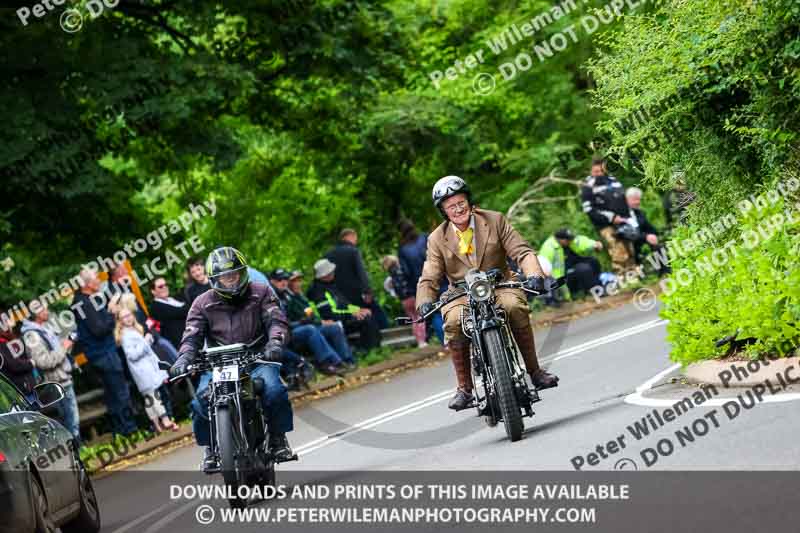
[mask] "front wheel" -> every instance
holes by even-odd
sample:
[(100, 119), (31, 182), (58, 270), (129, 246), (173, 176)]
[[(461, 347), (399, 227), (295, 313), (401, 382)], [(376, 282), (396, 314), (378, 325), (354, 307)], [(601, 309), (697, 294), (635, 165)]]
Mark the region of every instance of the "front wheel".
[(509, 367), (509, 356), (505, 345), (502, 340), (501, 332), (497, 329), (491, 329), (484, 332), (484, 341), (495, 379), (495, 387), (506, 432), (511, 441), (515, 442), (521, 439), (524, 426), (518, 400)]
[(68, 523), (61, 526), (62, 533), (98, 533), (101, 528), (101, 522), (99, 508), (95, 492), (89, 474), (85, 471), (85, 466), (81, 463), (79, 466), (80, 511), (78, 515)]
[(230, 406), (219, 406), (216, 410), (216, 434), (222, 474), (225, 483), (228, 487), (233, 497), (228, 499), (230, 506), (234, 508), (243, 508), (247, 506), (247, 500), (237, 497), (239, 487), (245, 485), (244, 474), (238, 467), (237, 458), (241, 452), (241, 448), (243, 440), (240, 435), (238, 422), (235, 409)]

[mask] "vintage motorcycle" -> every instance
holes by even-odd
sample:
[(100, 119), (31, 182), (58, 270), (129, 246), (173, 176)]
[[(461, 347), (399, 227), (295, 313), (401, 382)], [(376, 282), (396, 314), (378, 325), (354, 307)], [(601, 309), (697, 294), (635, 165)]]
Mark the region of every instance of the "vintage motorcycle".
[[(464, 333), (471, 341), (470, 349), (473, 377), (475, 382), (474, 401), (478, 416), (483, 416), (489, 426), (494, 427), (502, 420), (507, 434), (512, 443), (521, 438), (524, 429), (523, 416), (532, 417), (534, 413), (532, 405), (541, 399), (536, 389), (529, 383), (519, 349), (507, 323), (505, 310), (496, 302), (495, 290), (505, 288), (519, 289), (538, 296), (564, 285), (564, 278), (546, 280), (546, 290), (541, 294), (527, 288), (519, 281), (502, 281), (503, 273), (496, 268), (485, 273), (472, 268), (463, 281), (456, 282), (451, 290), (445, 293), (428, 314), (420, 318), (415, 322), (423, 322), (445, 305), (467, 294), (468, 304), (462, 310), (461, 323)], [(402, 323), (413, 323), (410, 319), (402, 316)]]
[[(251, 377), (250, 372), (254, 364), (280, 364), (261, 360), (262, 353), (253, 347), (263, 342), (260, 338), (249, 344), (239, 343), (203, 349), (198, 354), (198, 361), (187, 367), (187, 372), (168, 380), (173, 382), (193, 374), (212, 371), (212, 379), (207, 390), (208, 398), (208, 415), (211, 431), (211, 447), (220, 459), (221, 471), (225, 483), (229, 488), (229, 505), (236, 508), (245, 508), (251, 501), (239, 495), (252, 493), (246, 490), (240, 491), (240, 487), (275, 486), (275, 460), (267, 446), (267, 428), (260, 397), (264, 392), (263, 380)], [(289, 460), (297, 460), (296, 454)]]

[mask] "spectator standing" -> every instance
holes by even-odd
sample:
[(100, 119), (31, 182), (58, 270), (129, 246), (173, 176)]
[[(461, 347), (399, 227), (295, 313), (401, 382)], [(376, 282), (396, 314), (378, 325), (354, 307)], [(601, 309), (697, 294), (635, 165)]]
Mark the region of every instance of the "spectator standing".
[(378, 304), (374, 297), (361, 253), (357, 246), (358, 242), (358, 233), (353, 229), (347, 228), (340, 231), (338, 244), (324, 256), (336, 266), (336, 285), (340, 292), (349, 302), (362, 308), (369, 308), (380, 329), (387, 328), (389, 324), (385, 314)]
[(635, 266), (633, 246), (631, 242), (619, 236), (618, 232), (624, 224), (628, 224), (629, 210), (625, 198), (623, 185), (613, 176), (607, 175), (605, 163), (603, 159), (594, 158), (592, 162), (591, 175), (587, 177), (581, 191), (581, 197), (583, 210), (589, 217), (598, 232), (606, 242), (606, 246), (616, 275), (622, 279), (628, 271), (633, 270)]
[(427, 233), (419, 233), (413, 223), (408, 220), (404, 220), (399, 223), (400, 237), (400, 244), (397, 256), (402, 270), (406, 278), (406, 282), (412, 291), (416, 291), (417, 284), (422, 272), (422, 269), (426, 258), (427, 242)]
[(166, 410), (161, 400), (161, 391), (168, 377), (167, 373), (159, 368), (159, 360), (144, 336), (144, 330), (130, 310), (124, 307), (118, 310), (114, 336), (116, 341), (122, 348), (127, 360), (130, 371), (140, 393), (144, 399), (145, 410), (156, 430), (168, 429), (176, 431), (180, 428), (167, 414)]
[(12, 323), (2, 322), (0, 326), (0, 360), (1, 364), (0, 371), (11, 381), (30, 403), (34, 403), (36, 399), (34, 388), (36, 384), (35, 365), (26, 352), (24, 343), (20, 337), (21, 323)]
[(603, 246), (601, 242), (582, 235), (575, 235), (569, 228), (563, 228), (558, 230), (541, 245), (539, 253), (551, 266), (550, 275), (555, 278), (566, 276), (567, 285), (558, 291), (560, 299), (568, 300), (579, 291), (588, 291), (600, 283), (599, 278), (601, 268), (598, 260), (594, 257), (584, 255), (592, 252), (601, 250)]
[(49, 310), (46, 304), (41, 301), (39, 311), (33, 316), (33, 320), (23, 320), (21, 332), (27, 352), (38, 369), (42, 371), (45, 381), (59, 383), (64, 391), (64, 396), (57, 406), (61, 420), (76, 440), (80, 441), (79, 411), (72, 378), (73, 364), (69, 356), (74, 341), (68, 339), (60, 339), (48, 322), (49, 318)]
[[(401, 302), (407, 316), (413, 320), (417, 320), (419, 316), (416, 310), (415, 299), (416, 285), (410, 286), (408, 282), (408, 277), (401, 267), (397, 256), (385, 256), (382, 260), (382, 268), (389, 273), (393, 289), (396, 296)], [(419, 348), (427, 347), (427, 338), (425, 321), (412, 324), (412, 329)]]
[[(145, 338), (161, 360), (173, 364), (177, 358), (177, 352), (173, 344), (160, 334), (158, 330), (159, 324), (154, 318), (145, 318), (143, 321), (137, 311), (140, 307), (135, 297), (132, 293), (126, 293), (121, 296), (117, 302), (120, 308), (124, 307), (131, 311), (137, 319), (137, 322), (143, 327)], [(123, 360), (126, 357), (119, 347)]]
[[(177, 359), (177, 352), (175, 345), (160, 335), (159, 331), (148, 323), (148, 317), (131, 289), (131, 278), (124, 264), (120, 263), (109, 273), (109, 280), (103, 291), (110, 296), (109, 301), (117, 305), (126, 305), (134, 314), (137, 320), (145, 330), (145, 337), (162, 360), (172, 363)], [(124, 361), (125, 357), (119, 347), (120, 356)]]
[(360, 335), (357, 346), (365, 352), (380, 345), (380, 328), (373, 318), (371, 309), (352, 304), (339, 290), (335, 282), (337, 266), (328, 259), (321, 259), (314, 264), (315, 279), (307, 293), (309, 300), (315, 304), (318, 313), (323, 320), (342, 322), (346, 333), (356, 332)]
[[(400, 243), (398, 254), (398, 259), (408, 285), (415, 292), (426, 258), (428, 234), (419, 232), (411, 220), (403, 220), (399, 223)], [(430, 320), (431, 327), (440, 341), (444, 343), (443, 320), (441, 313), (437, 311)], [(440, 281), (440, 295), (449, 288), (446, 278)]]
[(118, 302), (117, 298), (121, 297), (122, 295), (129, 294), (133, 297), (133, 301), (135, 305), (134, 312), (138, 322), (144, 326), (147, 318), (146, 314), (136, 299), (131, 290), (131, 286), (132, 280), (124, 264), (119, 262), (114, 269), (108, 272), (108, 280), (103, 288), (103, 292), (108, 295), (110, 301)]
[(342, 322), (331, 320), (322, 320), (312, 304), (304, 295), (302, 291), (303, 274), (299, 271), (293, 271), (288, 281), (286, 311), (290, 324), (309, 324), (317, 328), (347, 367), (354, 367), (356, 362), (351, 349), (348, 343)]
[(656, 271), (662, 276), (669, 274), (672, 271), (668, 265), (666, 254), (662, 252), (662, 246), (659, 241), (658, 233), (656, 229), (647, 218), (644, 212), (640, 209), (641, 199), (643, 194), (642, 190), (636, 187), (631, 187), (626, 190), (626, 200), (630, 210), (630, 215), (629, 219), (633, 225), (639, 229), (639, 238), (633, 242), (634, 248), (634, 253), (637, 263), (641, 264), (641, 250), (646, 243), (656, 257), (658, 267)]
[(150, 308), (152, 317), (160, 322), (160, 334), (175, 347), (179, 346), (185, 329), (186, 319), (190, 308), (190, 304), (176, 299), (170, 296), (170, 288), (165, 278), (160, 277), (153, 280), (150, 287), (150, 291), (153, 298)]
[(113, 434), (127, 436), (135, 432), (137, 428), (134, 420), (130, 418), (130, 389), (125, 377), (114, 337), (115, 319), (111, 312), (115, 310), (113, 304), (105, 305), (104, 296), (99, 292), (101, 285), (96, 272), (91, 270), (84, 270), (80, 272), (81, 289), (75, 294), (71, 307), (76, 319), (78, 338), (93, 369), (98, 372), (103, 383), (105, 402), (110, 416)]
[[(206, 274), (204, 262), (202, 258), (198, 257), (192, 257), (186, 263), (187, 284), (184, 290), (185, 301), (190, 306), (198, 296), (211, 288), (209, 279)], [(179, 343), (174, 346), (179, 346)]]

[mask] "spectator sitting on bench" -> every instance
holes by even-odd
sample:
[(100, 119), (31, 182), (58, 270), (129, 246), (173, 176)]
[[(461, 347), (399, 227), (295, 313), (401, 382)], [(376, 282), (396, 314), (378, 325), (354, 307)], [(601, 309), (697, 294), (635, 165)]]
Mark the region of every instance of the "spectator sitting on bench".
[(288, 289), (290, 274), (281, 267), (271, 272), (269, 280), (277, 295), (283, 310), (287, 316), (291, 333), (290, 347), (295, 351), (308, 350), (313, 355), (315, 364), (318, 370), (325, 375), (332, 375), (341, 373), (349, 369), (316, 325), (304, 315), (297, 320), (290, 319), (288, 310), (290, 294)]
[(317, 310), (322, 320), (335, 321), (342, 321), (346, 333), (358, 332), (359, 336), (357, 346), (361, 351), (366, 352), (380, 345), (380, 332), (378, 324), (374, 320), (372, 313), (369, 308), (361, 308), (349, 302), (338, 289), (335, 283), (335, 277), (336, 265), (327, 259), (322, 258), (314, 264), (315, 279), (307, 293), (308, 299), (315, 304)]

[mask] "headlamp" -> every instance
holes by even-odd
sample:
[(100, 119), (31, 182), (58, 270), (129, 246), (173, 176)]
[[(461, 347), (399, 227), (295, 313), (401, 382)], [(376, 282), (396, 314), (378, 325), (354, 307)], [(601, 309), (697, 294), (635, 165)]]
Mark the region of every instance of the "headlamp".
[(490, 284), (486, 281), (478, 281), (472, 284), (470, 288), (470, 293), (473, 299), (480, 302), (488, 300), (492, 293)]

